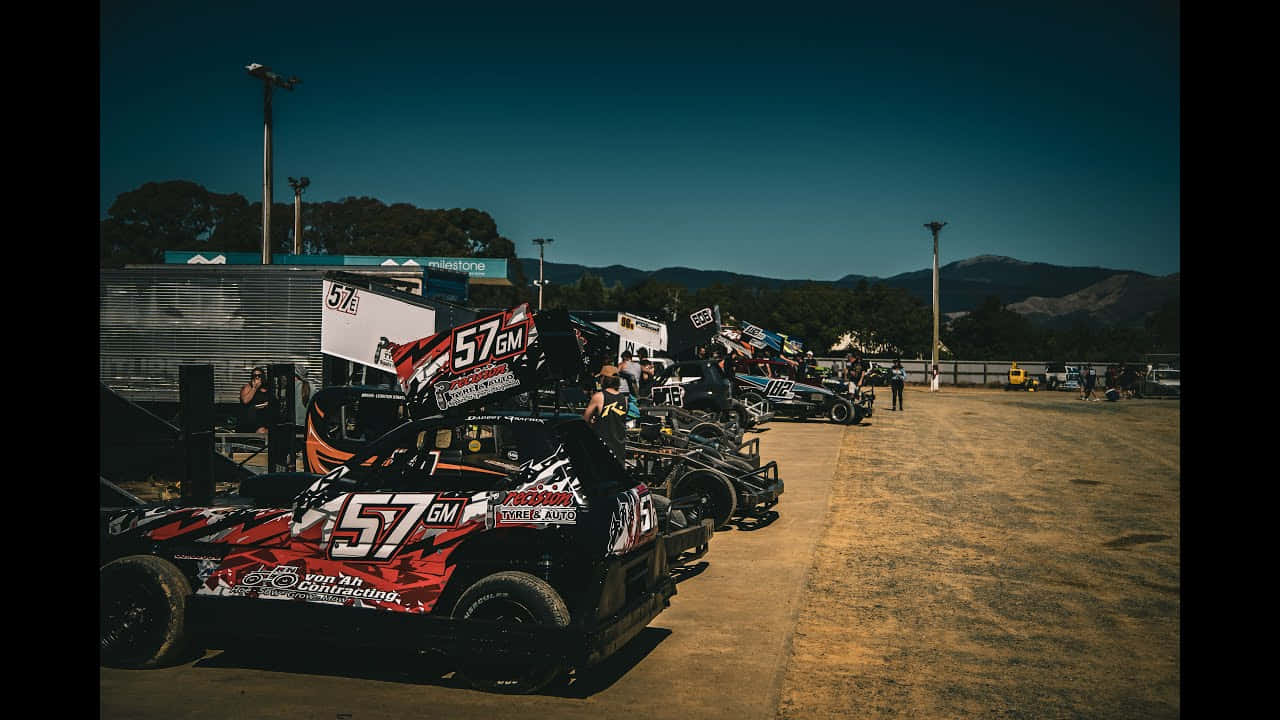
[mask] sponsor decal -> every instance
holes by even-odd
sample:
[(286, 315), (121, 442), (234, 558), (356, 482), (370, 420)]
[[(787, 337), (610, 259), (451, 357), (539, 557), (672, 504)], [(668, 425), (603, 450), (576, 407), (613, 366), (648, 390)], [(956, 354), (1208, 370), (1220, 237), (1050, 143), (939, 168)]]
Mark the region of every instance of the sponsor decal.
[(620, 313), (618, 320), (620, 326), (625, 329), (630, 330), (640, 329), (656, 333), (661, 331), (661, 325), (638, 316)]
[(411, 406), (421, 405), (427, 413), (442, 411), (512, 393), (521, 387), (520, 375), (529, 370), (528, 348), (536, 341), (536, 327), (525, 303), (510, 311), (497, 313), (404, 345), (393, 345), (392, 352), (401, 384)]
[(522, 481), (516, 490), (493, 493), (490, 506), (492, 524), (486, 526), (493, 527), (508, 524), (524, 524), (569, 525), (576, 524), (578, 509), (586, 506), (587, 502), (576, 479), (571, 475), (569, 460), (562, 446), (554, 454), (539, 461), (530, 461), (521, 468), (520, 477)]
[(520, 383), (508, 363), (503, 362), (479, 369), (457, 379), (436, 383), (433, 388), (437, 405), (441, 411), (486, 397), (498, 393), (519, 387)]
[(251, 571), (241, 578), (240, 582), (231, 588), (231, 593), (237, 595), (275, 596), (301, 600), (331, 602), (336, 600), (359, 599), (398, 602), (400, 595), (395, 591), (386, 591), (364, 586), (364, 580), (358, 577), (341, 574), (335, 576), (319, 574), (301, 574), (297, 566), (278, 566), (268, 569), (261, 565), (257, 570)]
[(565, 490), (551, 490), (542, 485), (538, 485), (533, 488), (506, 492), (499, 506), (497, 520), (498, 524), (511, 523), (537, 523), (561, 525), (566, 524), (576, 524), (576, 510), (573, 492)]
[(481, 444), (479, 440), (474, 439), (469, 442), (467, 447), (469, 451), (474, 453), (479, 452), (481, 448)]
[(356, 288), (333, 282), (325, 299), (325, 308), (354, 315), (358, 313), (359, 292)]

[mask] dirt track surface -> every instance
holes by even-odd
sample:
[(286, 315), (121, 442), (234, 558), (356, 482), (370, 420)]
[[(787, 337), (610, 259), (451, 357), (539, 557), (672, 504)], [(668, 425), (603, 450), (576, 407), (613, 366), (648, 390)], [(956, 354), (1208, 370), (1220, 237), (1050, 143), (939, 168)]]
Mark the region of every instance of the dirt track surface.
[(718, 532), (707, 557), (684, 572), (671, 606), (618, 655), (579, 679), (536, 696), (511, 697), (483, 694), (411, 657), (289, 647), (215, 651), (178, 667), (150, 671), (100, 670), (102, 718), (400, 718), (590, 717), (780, 719), (890, 717), (1155, 718), (1179, 715), (1179, 405), (1177, 401), (1079, 402), (1072, 394), (946, 389), (935, 395), (908, 387), (906, 413), (889, 412), (887, 391), (864, 426), (844, 428), (824, 423), (773, 422), (761, 438), (765, 459), (777, 459), (787, 486), (773, 523)]
[(946, 389), (935, 395), (908, 388), (905, 412), (889, 412), (882, 401), (870, 424), (847, 435), (831, 493), (831, 506), (806, 590), (778, 711), (778, 718), (1158, 718), (1179, 716), (1180, 519), (1179, 401), (1080, 402), (1070, 393)]

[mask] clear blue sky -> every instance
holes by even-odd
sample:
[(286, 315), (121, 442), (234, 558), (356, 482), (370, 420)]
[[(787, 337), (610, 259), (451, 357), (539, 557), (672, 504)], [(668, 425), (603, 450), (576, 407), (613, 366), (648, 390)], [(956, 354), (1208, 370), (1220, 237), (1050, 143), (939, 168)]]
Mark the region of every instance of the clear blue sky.
[(942, 263), (987, 253), (1066, 265), (1094, 265), (1162, 274), (1180, 271), (1180, 11), (1178, 2), (807, 3), (662, 5), (487, 3), (344, 3), (149, 3), (101, 2), (100, 210), (104, 214), (117, 195), (149, 181), (187, 179), (216, 191), (261, 200), (262, 89), (243, 67), (254, 61), (304, 80), (294, 92), (275, 91), (275, 200), (290, 201), (289, 175), (312, 178), (304, 201), (366, 196), (428, 208), (474, 207), (490, 213), (521, 255), (537, 257), (533, 237), (554, 237), (547, 259), (591, 265), (622, 264), (649, 270), (674, 265), (787, 278), (836, 279), (850, 273), (885, 276), (929, 266), (932, 243), (923, 223), (943, 219)]

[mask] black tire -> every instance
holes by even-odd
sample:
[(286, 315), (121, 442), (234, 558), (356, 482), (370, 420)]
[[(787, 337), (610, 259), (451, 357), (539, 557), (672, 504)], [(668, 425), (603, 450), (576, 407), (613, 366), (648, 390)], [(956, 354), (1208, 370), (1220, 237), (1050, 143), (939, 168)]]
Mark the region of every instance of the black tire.
[(839, 424), (847, 424), (851, 423), (854, 416), (854, 410), (851, 404), (842, 400), (837, 400), (831, 404), (828, 410), (828, 418), (833, 422)]
[[(470, 586), (457, 601), (452, 614), (454, 618), (541, 624), (562, 627), (569, 625), (571, 613), (555, 589), (542, 579), (524, 572), (504, 571), (487, 576)], [(477, 689), (505, 694), (525, 694), (535, 692), (556, 680), (567, 668), (560, 665), (530, 665), (526, 663), (471, 663), (460, 669), (461, 674)]]
[(707, 469), (696, 469), (680, 477), (673, 485), (673, 493), (676, 498), (695, 494), (704, 500), (702, 515), (692, 509), (685, 513), (692, 525), (700, 522), (702, 517), (708, 517), (714, 520), (716, 530), (724, 528), (737, 511), (737, 501), (736, 492), (730, 480), (722, 473)]
[(100, 662), (107, 666), (131, 668), (151, 668), (177, 664), (185, 660), (191, 649), (185, 623), (187, 602), (192, 593), (190, 582), (177, 567), (168, 561), (152, 555), (134, 555), (111, 561), (100, 569)]
[(699, 422), (692, 427), (689, 431), (690, 436), (696, 435), (716, 444), (724, 438), (725, 432), (719, 424), (712, 422)]
[(866, 410), (860, 405), (853, 405), (853, 412), (850, 424), (856, 425), (860, 424), (866, 416)]

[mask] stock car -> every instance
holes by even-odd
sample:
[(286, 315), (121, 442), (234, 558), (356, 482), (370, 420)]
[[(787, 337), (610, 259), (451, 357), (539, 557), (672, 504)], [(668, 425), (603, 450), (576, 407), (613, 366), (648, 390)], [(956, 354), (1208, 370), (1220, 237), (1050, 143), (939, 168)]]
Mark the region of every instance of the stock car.
[[(313, 479), (350, 460), (369, 439), (396, 425), (405, 414), (404, 394), (391, 388), (363, 386), (337, 386), (323, 389), (314, 395), (308, 407), (303, 458), (306, 472), (278, 478), (275, 498), (286, 502)], [(672, 502), (683, 498), (672, 498), (667, 494), (653, 497), (669, 564), (684, 564), (697, 559), (706, 553), (714, 527), (703, 528), (697, 518), (699, 511), (688, 503)], [(517, 409), (519, 403), (511, 403), (509, 408), (494, 411), (509, 417), (539, 417), (547, 422), (580, 419), (581, 410), (543, 406), (538, 416), (534, 416), (526, 409)], [(468, 447), (464, 453), (465, 458), (475, 456)], [(251, 479), (250, 484), (261, 485)]]
[(838, 424), (856, 424), (873, 413), (874, 391), (865, 388), (857, 398), (845, 392), (846, 385), (838, 380), (824, 380), (821, 386), (796, 381), (796, 368), (789, 363), (781, 360), (738, 358), (735, 368), (735, 391), (739, 393), (742, 403), (749, 405), (762, 405), (777, 415), (805, 418), (820, 416)]
[(298, 475), (280, 477), (281, 489), (266, 475), (205, 506), (146, 505), (100, 510), (100, 658), (104, 665), (145, 668), (186, 661), (196, 649), (239, 637), (261, 642), (290, 642), (305, 634), (340, 645), (427, 649), (453, 657), (460, 673), (479, 689), (516, 693), (537, 691), (571, 668), (591, 666), (620, 649), (666, 607), (675, 593), (652, 495), (647, 487), (629, 479), (604, 445), (581, 419), (553, 423), (541, 418), (489, 415), (460, 418), (428, 417), (402, 423), (302, 489), (288, 506), (258, 501), (291, 492)]

